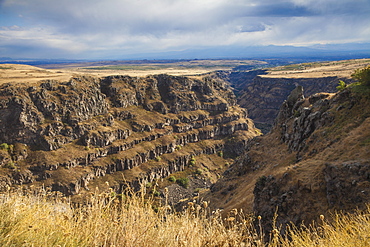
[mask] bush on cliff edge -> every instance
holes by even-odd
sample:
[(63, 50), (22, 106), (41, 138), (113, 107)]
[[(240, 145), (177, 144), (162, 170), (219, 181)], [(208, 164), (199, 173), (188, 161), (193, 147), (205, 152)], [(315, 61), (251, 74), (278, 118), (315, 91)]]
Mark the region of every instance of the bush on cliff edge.
[(353, 78), (359, 81), (359, 83), (366, 86), (370, 86), (370, 66), (367, 67), (362, 69), (357, 69), (352, 75)]

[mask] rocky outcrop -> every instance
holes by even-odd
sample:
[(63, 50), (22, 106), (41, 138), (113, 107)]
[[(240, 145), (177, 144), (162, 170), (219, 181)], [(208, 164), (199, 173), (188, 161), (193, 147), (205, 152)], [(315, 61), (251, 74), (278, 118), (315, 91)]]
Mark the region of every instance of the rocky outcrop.
[[(352, 211), (355, 209), (366, 209), (366, 203), (369, 203), (370, 187), (369, 175), (370, 167), (368, 162), (348, 162), (336, 164), (331, 164), (327, 163), (319, 167), (320, 170), (315, 171), (317, 182), (311, 178), (307, 181), (299, 179), (295, 179), (295, 171), (285, 173), (281, 176), (263, 176), (258, 179), (254, 191), (255, 198), (254, 203), (255, 213), (262, 216), (265, 219), (267, 232), (272, 229), (271, 220), (276, 212), (279, 216), (276, 221), (276, 225), (280, 225), (285, 226), (291, 223), (299, 224), (303, 222), (309, 222), (312, 220), (318, 220), (320, 214), (329, 216), (329, 211), (339, 210)], [(298, 166), (296, 170), (301, 172)]]
[(55, 150), (63, 145), (81, 137), (87, 129), (91, 129), (92, 127), (78, 125), (82, 121), (88, 120), (95, 116), (108, 113), (108, 105), (105, 99), (105, 95), (100, 92), (99, 80), (95, 78), (85, 77), (73, 78), (68, 82), (62, 83), (54, 81), (42, 81), (38, 87), (34, 86), (29, 87), (25, 84), (19, 85), (6, 84), (1, 87), (1, 109), (0, 120), (2, 124), (0, 128), (0, 140), (5, 143), (22, 143), (40, 148), (44, 150)]
[(90, 119), (91, 117), (104, 114), (108, 112), (108, 106), (104, 94), (100, 92), (100, 82), (97, 78), (89, 77), (76, 77), (64, 84), (49, 80), (40, 84), (40, 87), (32, 87), (28, 89), (31, 98), (33, 103), (39, 111), (43, 114), (46, 119), (68, 123), (79, 122)]
[(327, 111), (329, 106), (329, 99), (330, 94), (324, 93), (316, 94), (306, 100), (303, 95), (303, 88), (299, 86), (291, 92), (287, 100), (283, 102), (279, 113), (275, 123), (274, 129), (281, 132), (281, 140), (286, 143), (291, 151), (301, 151), (305, 146), (305, 141), (316, 129), (330, 124), (334, 117), (333, 114)]
[(0, 93), (0, 107), (1, 111), (0, 118), (0, 138), (3, 142), (12, 143), (18, 142), (25, 143), (33, 143), (36, 138), (37, 140), (37, 127), (44, 122), (44, 116), (36, 107), (33, 103), (26, 89), (22, 88), (14, 87), (14, 85), (8, 84), (4, 84)]
[(369, 104), (369, 97), (364, 93), (358, 90), (349, 88), (337, 93), (319, 93), (305, 99), (302, 87), (297, 87), (283, 103), (278, 116), (270, 133), (264, 136), (256, 137), (246, 144), (246, 150), (211, 188), (211, 192), (204, 197), (219, 207), (223, 207), (226, 212), (235, 208), (241, 208), (261, 216), (264, 228), (268, 233), (273, 227), (273, 220), (277, 214), (275, 224), (283, 233), (286, 225), (292, 223), (299, 225), (317, 220), (322, 213), (328, 220), (333, 210), (343, 210), (347, 212), (357, 209), (365, 209), (369, 201), (369, 190), (370, 152), (368, 148), (368, 138), (370, 138), (370, 108), (365, 106)]
[(369, 202), (370, 190), (370, 162), (354, 161), (356, 162), (345, 162), (337, 165), (326, 163), (323, 173), (325, 178), (327, 201), (330, 207), (337, 209), (345, 209), (350, 210), (354, 208), (353, 206), (356, 205), (363, 209), (365, 204)]
[[(362, 135), (370, 135), (362, 130), (369, 128), (368, 109), (363, 109), (364, 99), (362, 94), (357, 94), (348, 90), (335, 94), (316, 94), (309, 98), (295, 97), (296, 100), (289, 101), (290, 97), (283, 104), (273, 130), (291, 153), (295, 154), (296, 159), (293, 167), (272, 175), (263, 175), (257, 181), (254, 190), (254, 211), (266, 219), (273, 218), (274, 208), (279, 216), (277, 223), (285, 226), (290, 222), (297, 224), (318, 219), (318, 214), (328, 214), (329, 211), (338, 210), (350, 211), (356, 209), (364, 209), (369, 202), (369, 191), (370, 154), (361, 143)], [(351, 119), (354, 115), (362, 120), (355, 121)], [(352, 144), (352, 148), (347, 147)]]
[(114, 142), (114, 141), (119, 140), (126, 139), (129, 135), (130, 137), (131, 131), (128, 129), (125, 130), (121, 129), (118, 129), (114, 130), (104, 130), (100, 131), (100, 130), (92, 132), (89, 132), (82, 137), (81, 141), (84, 146), (90, 146), (103, 147), (108, 146)]
[[(200, 79), (162, 75), (144, 77), (112, 76), (99, 79), (94, 77), (76, 77), (66, 82), (47, 80), (32, 85), (22, 84), (14, 85), (10, 84), (2, 85), (0, 89), (0, 120), (5, 124), (0, 127), (0, 143), (4, 143), (4, 148), (11, 144), (24, 146), (24, 151), (0, 150), (2, 169), (8, 172), (1, 179), (3, 183), (3, 190), (10, 186), (39, 183), (68, 195), (75, 195), (88, 191), (91, 183), (99, 183), (99, 178), (113, 179), (117, 190), (123, 186), (122, 178), (117, 179), (118, 173), (122, 173), (122, 177), (130, 177), (124, 181), (135, 185), (155, 179), (166, 177), (172, 173), (189, 168), (189, 162), (194, 156), (215, 154), (224, 150), (229, 138), (236, 133), (245, 133), (251, 137), (256, 135), (253, 122), (247, 118), (247, 112), (236, 105), (236, 99), (228, 84), (218, 78), (213, 78), (207, 75)], [(237, 147), (241, 149), (245, 142), (241, 140)]]
[[(207, 77), (202, 81), (185, 77), (176, 77), (165, 75), (157, 75), (144, 78), (138, 78), (134, 79), (127, 76), (111, 76), (102, 80), (101, 87), (103, 93), (110, 97), (113, 107), (124, 107), (142, 105), (146, 109), (152, 111), (156, 111), (163, 114), (170, 113), (178, 113), (182, 111), (193, 111), (197, 110), (216, 111), (227, 111), (229, 106), (235, 106), (236, 102), (235, 96), (226, 86), (225, 82), (219, 79), (212, 79)], [(216, 95), (214, 90), (218, 90)]]
[(247, 109), (250, 116), (256, 123), (272, 125), (279, 112), (280, 106), (289, 95), (292, 90), (298, 85), (303, 86), (304, 90), (304, 96), (307, 97), (315, 94), (324, 92), (329, 93), (337, 92), (336, 87), (340, 79), (349, 82), (349, 79), (334, 77), (308, 78), (276, 78), (262, 77), (257, 75), (253, 79), (249, 78), (243, 83), (244, 87), (238, 92), (238, 104)]

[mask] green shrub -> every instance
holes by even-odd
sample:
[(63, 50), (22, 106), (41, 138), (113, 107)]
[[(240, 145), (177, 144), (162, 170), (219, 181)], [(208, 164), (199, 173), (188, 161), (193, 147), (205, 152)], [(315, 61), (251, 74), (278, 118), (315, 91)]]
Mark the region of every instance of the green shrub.
[(339, 91), (340, 91), (344, 90), (347, 86), (347, 85), (344, 81), (340, 80), (337, 87), (335, 88)]
[(202, 188), (196, 188), (194, 191), (194, 193), (199, 193), (200, 192)]
[(7, 143), (3, 143), (1, 144), (0, 145), (0, 149), (7, 150), (9, 150), (9, 145)]
[(218, 153), (219, 157), (223, 158), (223, 151), (219, 151)]
[(171, 182), (176, 182), (176, 177), (175, 176), (171, 176), (167, 179)]
[(145, 186), (147, 188), (148, 188), (152, 187), (152, 183), (148, 182), (147, 182)]
[(362, 69), (359, 69), (355, 70), (354, 74), (352, 74), (352, 77), (357, 80), (362, 84), (368, 86), (370, 86), (370, 66), (367, 67)]
[(185, 188), (188, 188), (189, 182), (189, 178), (185, 177), (183, 178), (178, 178), (176, 181), (179, 185)]
[(161, 162), (161, 157), (160, 156), (156, 156), (155, 159), (155, 161), (159, 162), (160, 160)]
[(195, 174), (200, 175), (204, 174), (203, 173), (203, 170), (199, 168), (197, 170), (196, 168)]
[(160, 196), (160, 192), (155, 189), (154, 188), (151, 192), (153, 195), (157, 197)]
[(189, 162), (190, 165), (193, 166), (197, 163), (196, 162), (194, 155)]

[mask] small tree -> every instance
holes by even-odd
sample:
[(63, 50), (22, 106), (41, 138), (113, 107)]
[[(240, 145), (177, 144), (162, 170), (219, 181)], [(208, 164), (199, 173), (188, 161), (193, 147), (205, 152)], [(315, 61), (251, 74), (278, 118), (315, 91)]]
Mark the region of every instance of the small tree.
[(362, 69), (359, 69), (355, 70), (354, 74), (352, 74), (352, 77), (357, 80), (362, 84), (368, 86), (370, 86), (370, 66), (367, 67)]
[(181, 186), (185, 188), (187, 188), (189, 184), (189, 179), (186, 177), (182, 177), (184, 178), (178, 178), (176, 182)]
[(7, 143), (3, 143), (1, 144), (0, 145), (0, 149), (7, 150), (9, 150), (9, 145)]
[(347, 86), (347, 85), (344, 81), (340, 80), (337, 87), (335, 88), (339, 91), (340, 91), (344, 90)]

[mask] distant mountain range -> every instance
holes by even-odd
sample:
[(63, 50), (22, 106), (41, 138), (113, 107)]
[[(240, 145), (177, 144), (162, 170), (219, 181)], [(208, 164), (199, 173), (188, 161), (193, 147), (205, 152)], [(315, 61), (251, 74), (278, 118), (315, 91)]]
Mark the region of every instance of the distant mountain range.
[(276, 46), (272, 45), (268, 46), (252, 46), (246, 47), (228, 46), (208, 48), (198, 48), (181, 51), (155, 54), (147, 54), (147, 56), (170, 58), (238, 58), (250, 58), (255, 59), (278, 58), (309, 58), (321, 60), (353, 59), (358, 58), (370, 57), (370, 43), (363, 43), (361, 44), (323, 45), (316, 45), (309, 47), (283, 46)]
[(236, 46), (196, 47), (186, 50), (146, 53), (139, 53), (122, 55), (118, 54), (113, 57), (105, 57), (94, 59), (66, 59), (60, 58), (56, 59), (22, 58), (0, 57), (0, 63), (20, 63), (32, 65), (56, 63), (68, 63), (107, 60), (132, 60), (155, 59), (296, 59), (322, 61), (364, 58), (370, 58), (370, 43), (350, 43), (348, 44), (319, 44), (307, 47), (287, 46), (277, 46), (273, 45), (265, 46)]

